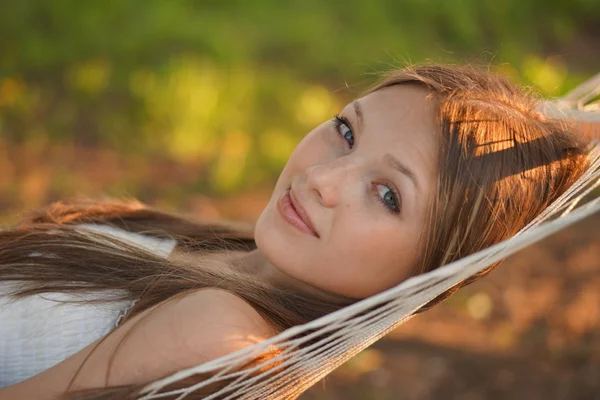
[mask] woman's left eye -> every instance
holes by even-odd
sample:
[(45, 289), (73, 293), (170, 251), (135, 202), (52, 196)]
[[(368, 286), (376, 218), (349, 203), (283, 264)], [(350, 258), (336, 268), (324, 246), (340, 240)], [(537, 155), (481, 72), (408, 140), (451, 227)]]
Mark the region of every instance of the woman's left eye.
[(350, 148), (352, 149), (354, 145), (354, 135), (349, 123), (345, 118), (338, 116), (334, 116), (334, 122), (335, 128), (344, 140), (348, 142)]
[(400, 204), (399, 199), (397, 195), (388, 185), (382, 184), (376, 184), (376, 188), (378, 193), (378, 198), (383, 205), (392, 213), (397, 214), (400, 212)]

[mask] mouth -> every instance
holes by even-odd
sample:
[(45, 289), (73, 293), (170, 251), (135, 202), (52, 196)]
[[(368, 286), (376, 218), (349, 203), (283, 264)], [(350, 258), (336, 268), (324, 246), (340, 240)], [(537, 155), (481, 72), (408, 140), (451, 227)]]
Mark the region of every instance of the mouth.
[(291, 188), (286, 190), (277, 202), (277, 207), (279, 212), (286, 221), (302, 232), (318, 238), (319, 236), (308, 214), (294, 195), (294, 194)]

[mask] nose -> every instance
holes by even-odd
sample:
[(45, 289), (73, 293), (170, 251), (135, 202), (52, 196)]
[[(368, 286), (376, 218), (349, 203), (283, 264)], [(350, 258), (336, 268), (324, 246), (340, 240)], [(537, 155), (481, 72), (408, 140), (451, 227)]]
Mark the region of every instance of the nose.
[(306, 177), (307, 187), (309, 191), (315, 193), (320, 203), (324, 206), (329, 208), (334, 207), (339, 203), (344, 191), (353, 187), (352, 182), (356, 183), (359, 179), (358, 174), (358, 167), (356, 163), (351, 162), (348, 158), (342, 157), (330, 162), (314, 165), (306, 169)]

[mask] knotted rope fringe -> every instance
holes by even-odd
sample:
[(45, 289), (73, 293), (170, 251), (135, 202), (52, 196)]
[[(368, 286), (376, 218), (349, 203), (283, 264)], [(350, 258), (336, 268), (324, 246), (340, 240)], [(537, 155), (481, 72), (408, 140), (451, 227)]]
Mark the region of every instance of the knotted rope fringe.
[[(198, 390), (219, 382), (225, 383), (204, 399), (293, 399), (340, 365), (410, 318), (418, 309), (442, 293), (492, 264), (600, 210), (600, 197), (597, 189), (600, 184), (600, 143), (596, 142), (592, 150), (590, 168), (558, 199), (534, 220), (512, 238), (435, 270), (409, 279), (395, 287), (303, 325), (293, 327), (265, 341), (212, 361), (184, 370), (145, 386), (141, 400), (168, 398), (183, 399)], [(558, 101), (547, 102), (541, 111), (553, 117), (562, 116), (580, 121), (582, 130), (600, 130), (600, 105), (597, 98), (600, 93), (600, 73)], [(165, 390), (168, 386), (197, 374), (213, 374), (209, 378), (183, 389)], [(273, 349), (280, 351), (277, 355), (257, 365), (239, 370), (240, 366)], [(597, 197), (586, 202), (581, 201), (593, 196)]]

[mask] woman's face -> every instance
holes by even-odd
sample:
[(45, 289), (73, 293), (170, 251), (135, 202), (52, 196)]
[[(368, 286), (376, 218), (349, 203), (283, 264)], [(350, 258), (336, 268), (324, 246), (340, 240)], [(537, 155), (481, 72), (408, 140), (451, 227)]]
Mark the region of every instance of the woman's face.
[(437, 179), (437, 158), (438, 150), (435, 103), (425, 88), (410, 83), (378, 90), (346, 106), (338, 117), (319, 126), (309, 133), (296, 148), (282, 172), (275, 187), (270, 201), (257, 222), (255, 236), (258, 248), (267, 260), (283, 273), (317, 288), (354, 298), (364, 298), (394, 286), (411, 275), (419, 249), (419, 243)]

